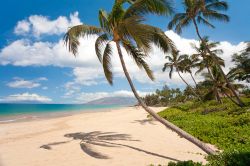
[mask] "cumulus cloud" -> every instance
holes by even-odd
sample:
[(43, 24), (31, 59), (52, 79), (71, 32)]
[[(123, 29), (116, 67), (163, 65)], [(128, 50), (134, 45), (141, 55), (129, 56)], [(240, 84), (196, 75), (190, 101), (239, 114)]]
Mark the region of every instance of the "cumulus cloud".
[[(67, 86), (75, 87), (78, 85), (88, 86), (97, 84), (104, 81), (103, 69), (96, 56), (94, 45), (97, 36), (93, 36), (88, 38), (81, 38), (80, 41), (79, 54), (75, 57), (67, 51), (67, 50), (62, 39), (57, 42), (36, 41), (36, 42), (26, 39), (17, 40), (4, 47), (0, 52), (0, 65), (29, 66), (46, 66), (69, 67), (73, 68), (72, 73), (74, 80), (67, 83)], [(19, 22), (18, 23), (15, 29), (15, 33), (25, 35), (30, 33), (36, 37), (45, 34), (49, 35), (62, 34), (66, 31), (69, 26), (79, 24), (81, 23), (77, 12), (69, 16), (69, 18), (61, 16), (54, 20), (52, 20), (47, 17), (34, 15), (26, 19)], [(162, 67), (166, 61), (165, 56), (159, 49), (154, 46), (149, 58), (146, 59), (153, 71), (156, 79), (155, 82), (149, 80), (144, 71), (140, 70), (126, 53), (124, 49), (122, 49), (127, 66), (132, 78), (141, 83), (153, 84), (183, 85), (181, 80), (175, 72), (173, 77), (170, 81), (167, 70), (164, 74), (162, 71)], [(194, 53), (194, 50), (190, 44), (192, 43), (198, 45), (198, 41), (194, 39), (190, 39), (184, 38), (172, 31), (166, 31), (167, 36), (172, 39), (181, 53), (190, 54)], [(220, 56), (225, 59), (226, 65), (225, 71), (227, 72), (232, 64), (231, 59), (231, 55), (243, 49), (246, 44), (242, 42), (236, 45), (226, 41), (222, 41), (219, 46), (225, 52)], [(113, 49), (114, 54), (112, 58), (114, 77), (124, 77), (123, 73), (117, 53), (116, 48)], [(185, 73), (182, 76), (190, 82), (192, 82), (191, 77)], [(196, 79), (201, 80), (200, 76), (196, 77)], [(103, 81), (99, 81), (101, 78)]]
[(87, 40), (81, 39), (81, 46), (79, 49), (79, 54), (76, 58), (68, 52), (62, 40), (60, 40), (56, 43), (46, 42), (31, 42), (33, 41), (23, 39), (15, 41), (1, 50), (0, 53), (0, 65), (6, 65), (11, 64), (15, 66), (46, 66), (69, 67), (90, 67), (100, 65), (95, 54), (94, 43), (96, 37), (92, 37)]
[(52, 102), (52, 99), (49, 98), (45, 96), (41, 96), (37, 94), (33, 93), (31, 93), (25, 92), (27, 93), (17, 94), (10, 95), (4, 98), (0, 99), (0, 102), (20, 102), (24, 103), (35, 102), (44, 103), (48, 103)]
[(75, 76), (75, 80), (74, 81), (76, 84), (89, 86), (91, 85), (95, 85), (99, 83), (96, 80), (96, 79), (103, 78), (103, 73), (101, 67), (97, 68), (92, 68), (90, 67), (84, 68), (77, 67), (73, 69), (73, 75)]
[(43, 77), (38, 78), (33, 80), (25, 80), (22, 78), (16, 77), (12, 79), (14, 79), (14, 80), (6, 84), (8, 87), (13, 88), (25, 88), (30, 89), (39, 87), (42, 85), (38, 82), (43, 81), (47, 81), (47, 78)]
[(30, 28), (31, 24), (26, 20), (22, 20), (18, 22), (16, 26), (14, 31), (16, 35), (17, 34), (25, 34), (29, 32), (30, 32)]
[(14, 33), (18, 35), (30, 35), (30, 33), (36, 37), (40, 37), (42, 35), (59, 35), (65, 33), (69, 27), (76, 25), (81, 24), (80, 20), (78, 16), (78, 12), (76, 12), (72, 14), (68, 18), (64, 16), (60, 16), (54, 20), (52, 20), (45, 16), (39, 15), (33, 15), (31, 16), (27, 19), (19, 21), (16, 26), (14, 30)]

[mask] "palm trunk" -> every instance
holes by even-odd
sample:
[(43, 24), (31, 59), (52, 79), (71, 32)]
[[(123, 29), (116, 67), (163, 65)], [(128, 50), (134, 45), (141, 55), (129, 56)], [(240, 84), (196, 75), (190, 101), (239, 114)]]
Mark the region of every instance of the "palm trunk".
[(173, 124), (162, 118), (156, 113), (153, 110), (146, 106), (146, 105), (140, 97), (135, 88), (127, 70), (123, 57), (119, 43), (120, 42), (116, 42), (116, 44), (119, 56), (124, 73), (134, 95), (138, 101), (139, 103), (144, 109), (147, 112), (154, 118), (165, 126), (178, 134), (182, 137), (188, 140), (196, 145), (209, 154), (215, 154), (215, 151), (211, 149), (211, 148), (201, 141), (184, 131)]
[(245, 105), (240, 98), (236, 91), (233, 87), (231, 83), (229, 81), (227, 77), (222, 69), (220, 65), (218, 65), (219, 69), (221, 72), (225, 80), (226, 81), (229, 88), (232, 92), (236, 98), (237, 102), (237, 106), (238, 104), (241, 108), (242, 107)]
[(218, 88), (216, 86), (215, 91), (216, 100), (221, 104), (223, 103), (221, 99), (220, 95), (218, 91)]
[(192, 72), (190, 72), (190, 74), (194, 82), (196, 87), (197, 87), (197, 83), (193, 76)]
[[(223, 77), (228, 85), (229, 88), (232, 92), (236, 98), (238, 104), (236, 105), (240, 105), (238, 106), (243, 107), (244, 105), (244, 104), (241, 99), (240, 99), (238, 94), (237, 94), (235, 90), (229, 81), (227, 77), (221, 67), (217, 62), (216, 60), (215, 62), (223, 76)], [(199, 32), (198, 26), (195, 19), (193, 19), (193, 22), (195, 26), (196, 30), (196, 32), (198, 36), (199, 37), (201, 42), (203, 42), (203, 38), (201, 36)], [(209, 53), (209, 54), (213, 55), (213, 54), (207, 46), (206, 47), (206, 48)]]
[(185, 80), (181, 75), (179, 72), (178, 68), (176, 68), (177, 72), (179, 76), (182, 80), (187, 86), (188, 87), (190, 87), (193, 93), (199, 100), (200, 102), (201, 100), (200, 96), (194, 91), (194, 90)]
[[(210, 75), (213, 81), (216, 83), (216, 81), (209, 67), (207, 61), (206, 63), (206, 67), (208, 71), (208, 72)], [(222, 103), (221, 97), (217, 94), (219, 93), (216, 93), (216, 100), (220, 103)], [(218, 89), (216, 85), (215, 87), (215, 91), (218, 92)], [(204, 58), (204, 57), (203, 56), (203, 58)]]
[(237, 105), (239, 104), (233, 100), (231, 96), (230, 96), (226, 93), (224, 93), (231, 101)]

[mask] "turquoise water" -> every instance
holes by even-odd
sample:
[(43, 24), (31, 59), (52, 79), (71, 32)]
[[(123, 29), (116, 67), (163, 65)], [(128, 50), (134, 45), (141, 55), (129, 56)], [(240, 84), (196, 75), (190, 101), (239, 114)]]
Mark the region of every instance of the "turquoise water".
[(113, 108), (117, 108), (122, 106), (116, 105), (100, 105), (72, 104), (0, 104), (0, 122), (12, 122), (12, 121), (28, 119), (33, 118), (33, 119), (46, 116), (51, 116), (68, 115), (79, 112), (89, 111), (90, 112), (103, 110)]

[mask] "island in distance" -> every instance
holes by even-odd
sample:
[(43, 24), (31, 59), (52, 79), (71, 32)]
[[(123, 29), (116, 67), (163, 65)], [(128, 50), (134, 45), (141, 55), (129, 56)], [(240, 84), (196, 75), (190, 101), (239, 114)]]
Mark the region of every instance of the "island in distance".
[(95, 100), (85, 103), (85, 104), (96, 105), (118, 105), (131, 106), (137, 104), (137, 102), (135, 98), (131, 97), (104, 97), (106, 98), (102, 98)]

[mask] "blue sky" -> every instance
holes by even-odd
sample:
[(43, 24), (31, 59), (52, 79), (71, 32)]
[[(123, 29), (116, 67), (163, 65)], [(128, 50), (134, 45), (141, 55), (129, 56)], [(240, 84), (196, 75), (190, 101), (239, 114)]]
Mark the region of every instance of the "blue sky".
[[(61, 40), (68, 26), (70, 26), (81, 23), (98, 25), (97, 14), (100, 8), (110, 10), (113, 0), (80, 0), (76, 1), (64, 0), (10, 0), (2, 2), (0, 9), (0, 76), (0, 102), (9, 102), (34, 101), (56, 103), (81, 103), (101, 97), (112, 96), (130, 96), (132, 95), (119, 67), (119, 63), (115, 62), (114, 66), (115, 78), (113, 86), (109, 86), (103, 77), (101, 65), (97, 61), (93, 48), (94, 38), (87, 39), (82, 39), (83, 47), (76, 59), (66, 51)], [(211, 29), (201, 26), (201, 33), (210, 36), (210, 39), (216, 41), (223, 41), (220, 47), (226, 51), (222, 56), (226, 59), (227, 64), (226, 71), (232, 65), (230, 62), (230, 55), (235, 52), (241, 50), (244, 46), (244, 41), (248, 41), (250, 34), (249, 30), (250, 24), (249, 20), (250, 12), (250, 0), (244, 0), (238, 1), (232, 0), (228, 0), (230, 7), (227, 13), (231, 18), (230, 23), (222, 23), (214, 22), (216, 29)], [(151, 82), (128, 60), (128, 65), (131, 69), (132, 76), (139, 91), (142, 95), (161, 87), (166, 84), (172, 87), (182, 87), (184, 86), (178, 78), (169, 79), (167, 73), (160, 72), (165, 56), (155, 48), (151, 56), (151, 65), (156, 74), (157, 78), (155, 83)], [(176, 44), (179, 49), (183, 52), (189, 52), (191, 48), (189, 46), (190, 42), (197, 42), (195, 32), (192, 26), (184, 30), (182, 35), (180, 36), (170, 31), (166, 33)], [(159, 27), (165, 31), (170, 18), (152, 16), (148, 16), (148, 23)], [(173, 3), (177, 11), (182, 11), (181, 0), (177, 0)], [(183, 75), (189, 80), (188, 75)], [(198, 75), (196, 79), (200, 79)]]

